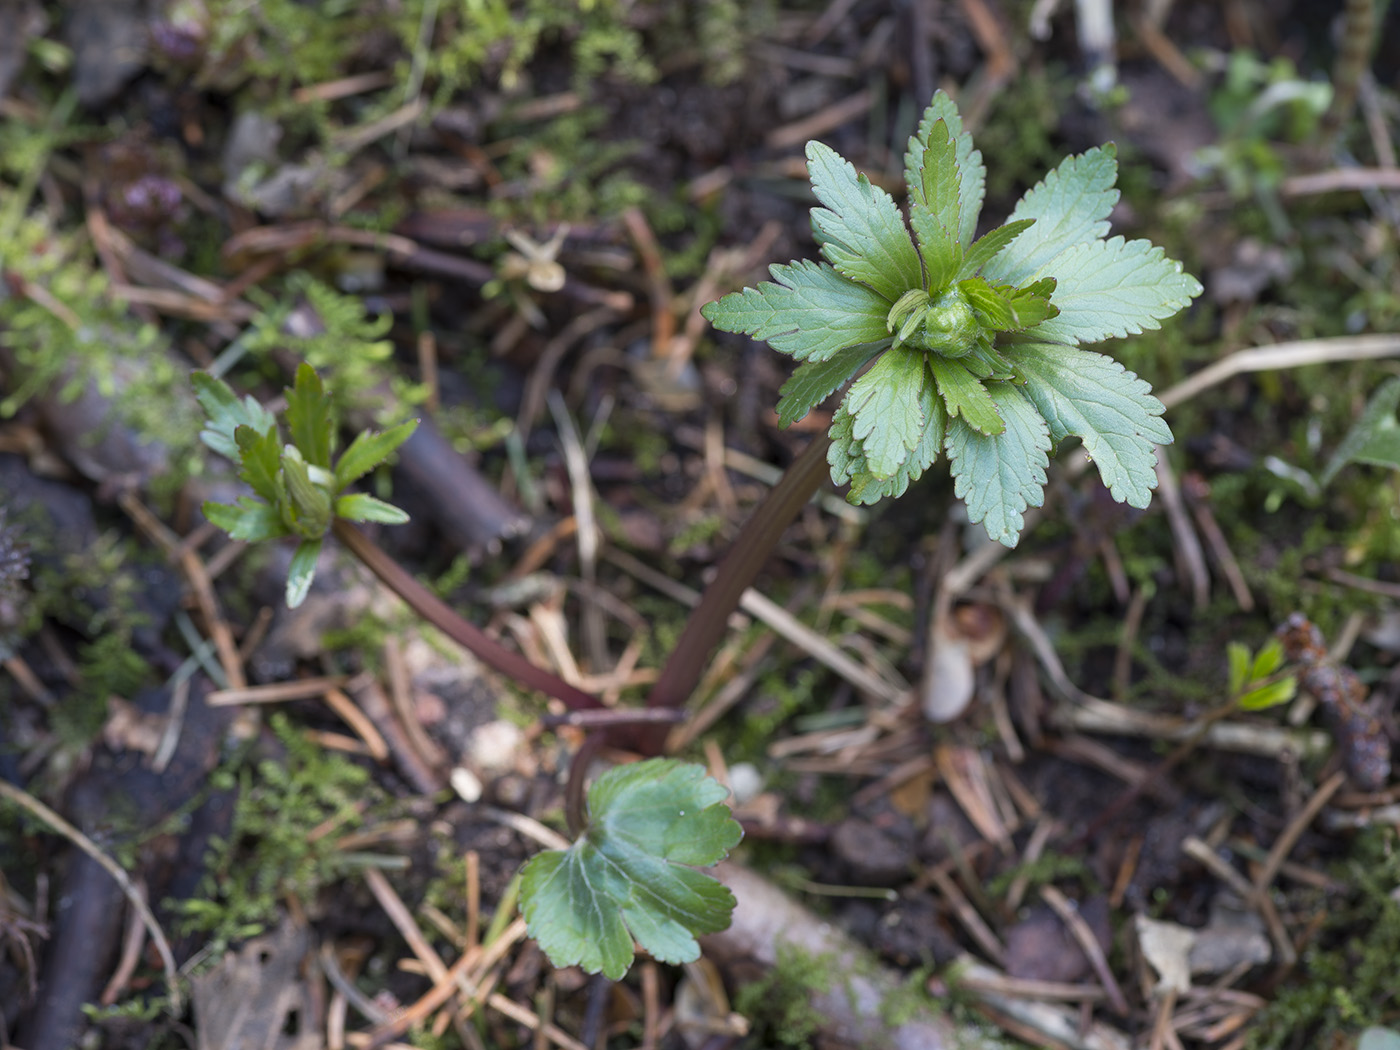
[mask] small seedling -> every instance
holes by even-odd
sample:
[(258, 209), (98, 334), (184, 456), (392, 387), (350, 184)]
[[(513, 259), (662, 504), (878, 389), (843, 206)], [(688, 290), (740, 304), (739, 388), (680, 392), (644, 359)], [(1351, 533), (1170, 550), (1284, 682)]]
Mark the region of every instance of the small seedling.
[(1263, 710), (1291, 701), (1297, 693), (1296, 675), (1279, 673), (1286, 657), (1281, 639), (1271, 638), (1256, 654), (1252, 654), (1247, 646), (1238, 642), (1231, 642), (1226, 646), (1229, 666), (1229, 694), (1242, 710)]
[(820, 206), (812, 210), (812, 228), (826, 263), (803, 261), (770, 267), (774, 281), (731, 294), (701, 310), (715, 327), (760, 338), (801, 362), (781, 391), (778, 422), (787, 427), (854, 378), (832, 420), (828, 458), (834, 482), (850, 484), (849, 500), (865, 504), (901, 494), (945, 451), (972, 522), (982, 522), (991, 538), (1014, 547), (1028, 506), (1040, 506), (1050, 448), (1070, 435), (1079, 437), (1115, 499), (1143, 509), (1156, 483), (1154, 445), (1173, 441), (1149, 384), (1108, 357), (1080, 346), (1157, 328), (1203, 290), (1198, 282), (1147, 240), (1106, 239), (1108, 214), (1118, 199), (1116, 150), (1110, 144), (1067, 159), (1022, 198), (1007, 222), (976, 239), (986, 171), (952, 100), (940, 91), (929, 107), (905, 154), (911, 237), (895, 201), (825, 145), (812, 141), (807, 148), (809, 174)]
[(239, 476), (253, 489), (257, 498), (241, 497), (236, 504), (204, 503), (204, 515), (233, 538), (250, 542), (293, 536), (300, 539), (290, 566), (286, 595), (288, 607), (298, 607), (309, 592), (324, 537), (335, 519), (401, 524), (409, 519), (403, 511), (368, 494), (344, 492), (348, 486), (381, 464), (413, 433), (418, 421), (409, 421), (382, 432), (362, 432), (333, 464), (336, 435), (329, 399), (315, 370), (304, 362), (297, 370), (293, 387), (287, 391), (286, 418), (292, 441), (284, 446), (276, 418), (250, 396), (241, 401), (223, 381), (201, 372), (193, 377), (197, 397), (209, 418), (200, 436), (207, 446), (241, 465)]

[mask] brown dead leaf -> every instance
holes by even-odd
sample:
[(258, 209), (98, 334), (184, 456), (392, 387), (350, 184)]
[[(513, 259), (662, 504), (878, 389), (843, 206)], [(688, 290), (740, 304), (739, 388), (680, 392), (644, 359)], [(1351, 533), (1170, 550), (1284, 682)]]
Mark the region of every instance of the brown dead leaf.
[(300, 971), (311, 940), (307, 929), (286, 918), (276, 931), (245, 943), (237, 953), (229, 952), (213, 970), (193, 978), (193, 999), (197, 1028), (198, 1050), (320, 1050), (325, 1044), (314, 1022), (312, 993)]

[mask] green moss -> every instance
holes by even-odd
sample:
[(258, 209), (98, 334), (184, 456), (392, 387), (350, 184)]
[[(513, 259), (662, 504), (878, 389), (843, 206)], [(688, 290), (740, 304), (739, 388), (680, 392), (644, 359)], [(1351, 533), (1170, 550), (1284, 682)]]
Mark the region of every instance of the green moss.
[(1016, 865), (995, 875), (986, 885), (986, 895), (998, 899), (1005, 895), (1013, 882), (1022, 877), (1028, 879), (1028, 888), (1033, 891), (1041, 887), (1070, 879), (1095, 892), (1098, 888), (1098, 884), (1083, 858), (1048, 852), (1033, 861)]
[(1299, 982), (1279, 990), (1270, 1003), (1253, 1021), (1247, 1044), (1250, 1050), (1298, 1050), (1327, 1044), (1328, 1040), (1343, 1033), (1357, 1033), (1367, 1025), (1393, 1023), (1397, 1012), (1396, 959), (1400, 957), (1400, 903), (1392, 895), (1400, 877), (1400, 839), (1393, 828), (1371, 828), (1359, 835), (1349, 859), (1333, 871), (1338, 885), (1346, 889), (1328, 898), (1317, 896), (1311, 904), (1323, 924), (1294, 974)]
[(756, 1045), (806, 1050), (814, 1045), (823, 1023), (823, 1016), (811, 1006), (814, 995), (830, 992), (835, 975), (831, 956), (814, 955), (785, 944), (778, 947), (776, 965), (764, 977), (740, 988), (735, 1000), (736, 1010), (751, 1021), (751, 1038), (756, 1039)]
[(1029, 67), (1018, 80), (997, 96), (997, 103), (988, 114), (985, 126), (977, 130), (977, 144), (984, 157), (995, 158), (995, 164), (988, 164), (987, 193), (992, 215), (1005, 214), (994, 202), (1014, 200), (1061, 162), (1065, 152), (1055, 140), (1054, 133), (1072, 95), (1074, 79), (1060, 64)]
[[(174, 902), (182, 930), (203, 933), (219, 947), (257, 935), (276, 921), (282, 896), (289, 893), (307, 900), (346, 869), (346, 861), (335, 849), (336, 836), (359, 826), (365, 818), (360, 804), (377, 802), (381, 796), (362, 766), (310, 743), (279, 713), (269, 721), (286, 754), (253, 764), (243, 755), (214, 773), (214, 786), (239, 789), (229, 836), (212, 844), (207, 873), (196, 898)], [(311, 831), (330, 821), (337, 832), (314, 837)]]

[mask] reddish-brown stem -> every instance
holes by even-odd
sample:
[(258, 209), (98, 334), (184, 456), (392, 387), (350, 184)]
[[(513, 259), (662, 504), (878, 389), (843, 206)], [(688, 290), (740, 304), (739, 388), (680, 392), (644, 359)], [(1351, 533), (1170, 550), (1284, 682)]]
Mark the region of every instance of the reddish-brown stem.
[(648, 706), (679, 708), (686, 702), (711, 655), (724, 634), (730, 614), (737, 608), (743, 593), (752, 584), (786, 529), (820, 487), (827, 474), (826, 453), (831, 441), (824, 436), (814, 438), (746, 522), (688, 620), (682, 634), (647, 699)]
[(335, 519), (333, 529), (336, 537), (385, 584), (427, 621), (470, 651), (485, 664), (526, 688), (536, 690), (559, 700), (573, 711), (602, 707), (598, 698), (571, 685), (555, 675), (536, 666), (519, 654), (506, 648), (469, 622), (429, 590), (354, 525), (342, 519)]

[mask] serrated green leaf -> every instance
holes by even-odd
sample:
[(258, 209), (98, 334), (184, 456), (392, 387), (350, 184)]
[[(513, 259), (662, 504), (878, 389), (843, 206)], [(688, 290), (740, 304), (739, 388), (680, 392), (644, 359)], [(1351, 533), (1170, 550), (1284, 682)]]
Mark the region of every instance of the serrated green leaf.
[(899, 470), (890, 477), (880, 478), (870, 472), (861, 443), (852, 436), (854, 421), (843, 405), (838, 409), (828, 433), (832, 440), (827, 456), (833, 481), (839, 485), (850, 483), (847, 501), (857, 505), (871, 505), (886, 497), (903, 495), (912, 481), (918, 479), (927, 468), (935, 462), (942, 448), (946, 427), (946, 411), (932, 384), (925, 383), (921, 396), (921, 407), (925, 420), (924, 429), (918, 444), (909, 454)]
[(285, 597), (288, 608), (296, 608), (305, 600), (314, 579), (316, 565), (322, 546), (322, 541), (318, 539), (303, 539), (297, 546), (290, 563)]
[(886, 347), (883, 343), (855, 345), (842, 350), (826, 361), (804, 363), (799, 365), (781, 388), (777, 411), (779, 426), (785, 428), (804, 416), (833, 393), (868, 361)]
[(990, 538), (1008, 547), (1015, 547), (1024, 523), (1023, 512), (1027, 506), (1042, 506), (1050, 439), (1046, 423), (1017, 386), (1009, 383), (988, 383), (987, 390), (1006, 426), (1002, 433), (992, 436), (981, 434), (961, 419), (949, 420), (946, 446), (955, 483), (955, 494), (965, 502), (970, 521), (983, 524)]
[(283, 491), (279, 478), (281, 452), (275, 424), (264, 432), (260, 433), (247, 425), (238, 425), (233, 433), (241, 466), (239, 477), (267, 502), (275, 506), (282, 499)]
[(1011, 380), (1016, 378), (1015, 369), (1009, 362), (988, 339), (982, 339), (965, 355), (957, 359), (968, 371), (981, 380)]
[(869, 472), (881, 479), (893, 476), (902, 466), (922, 434), (925, 422), (921, 408), (921, 394), (927, 379), (923, 352), (901, 349), (889, 349), (852, 385), (845, 401), (853, 418), (852, 436), (861, 443)]
[(927, 360), (950, 419), (960, 418), (973, 429), (985, 435), (1001, 434), (1005, 424), (998, 413), (995, 404), (984, 383), (959, 362), (930, 354)]
[[(1111, 143), (1068, 158), (1023, 196), (1014, 209), (1008, 222), (1035, 218), (1035, 225), (1021, 234), (1011, 246), (982, 267), (984, 275), (994, 280), (1019, 285), (1028, 277), (1044, 268), (1054, 258), (1073, 246), (1103, 238), (1110, 228), (1107, 218), (1120, 195), (1115, 186), (1117, 174), (1116, 147)], [(1046, 273), (1059, 278), (1060, 270), (1051, 268)]]
[(210, 522), (225, 532), (233, 539), (248, 542), (255, 542), (286, 536), (288, 532), (276, 508), (266, 503), (241, 496), (234, 505), (209, 502), (202, 504), (203, 513)]
[(743, 833), (722, 802), (728, 793), (699, 766), (670, 759), (654, 759), (609, 770), (594, 783), (588, 793), (589, 826), (569, 850), (540, 853), (523, 868), (521, 906), (529, 931), (556, 966), (577, 965), (615, 980), (624, 976), (633, 959), (633, 938), (659, 961), (679, 964), (699, 957), (695, 935), (727, 928), (735, 901), (727, 887), (686, 865), (712, 865), (739, 842)]
[(955, 148), (954, 154), (959, 174), (958, 196), (960, 207), (957, 234), (958, 243), (965, 248), (973, 242), (984, 196), (986, 172), (981, 153), (974, 149), (971, 135), (964, 131), (962, 119), (952, 98), (940, 89), (925, 111), (915, 135), (910, 138), (905, 157), (905, 177), (913, 201), (923, 194), (924, 155), (934, 124), (943, 120)]
[(386, 524), (403, 524), (409, 520), (409, 515), (401, 509), (367, 494), (356, 493), (339, 496), (334, 502), (334, 513), (338, 517), (354, 521), (368, 521)]
[(1321, 484), (1328, 485), (1343, 467), (1352, 462), (1362, 462), (1372, 465), (1400, 468), (1400, 424), (1396, 417), (1397, 406), (1400, 406), (1400, 377), (1389, 377), (1379, 386), (1369, 400), (1361, 415), (1342, 440), (1321, 475)]
[(329, 470), (334, 439), (334, 426), (331, 413), (331, 400), (314, 368), (308, 362), (302, 362), (297, 368), (293, 386), (285, 391), (287, 400), (286, 416), (292, 443), (298, 448), (307, 464)]
[(1006, 285), (993, 285), (980, 276), (961, 281), (958, 286), (976, 311), (984, 327), (1003, 332), (1020, 332), (1058, 314), (1058, 309), (1049, 299), (1055, 283), (1052, 279), (1023, 288)]
[(700, 312), (710, 323), (721, 330), (746, 334), (768, 342), (772, 348), (801, 360), (826, 361), (845, 348), (858, 344), (887, 341), (886, 319), (891, 303), (870, 288), (845, 278), (828, 265), (803, 260), (790, 265), (776, 264), (769, 268), (776, 283), (763, 282), (756, 288), (746, 288), (705, 305)]
[(962, 264), (963, 252), (959, 243), (960, 203), (958, 196), (960, 178), (956, 158), (956, 145), (949, 136), (946, 121), (939, 119), (930, 126), (924, 150), (918, 192), (910, 190), (910, 224), (914, 232), (925, 269), (924, 287), (935, 294), (944, 289)]
[(1141, 239), (1129, 242), (1120, 237), (1073, 246), (1046, 263), (1043, 276), (1053, 276), (1057, 282), (1053, 300), (1061, 313), (1034, 329), (1035, 337), (1070, 343), (1090, 343), (1159, 328), (1161, 321), (1176, 314), (1203, 290), (1198, 280), (1183, 271), (1181, 263), (1166, 256), (1164, 249)]
[(410, 420), (381, 432), (365, 431), (360, 432), (336, 463), (334, 474), (335, 480), (335, 491), (339, 492), (367, 473), (386, 461), (393, 452), (414, 433), (418, 425), (419, 420)]
[(987, 263), (1036, 222), (1032, 217), (1009, 222), (988, 232), (976, 240), (968, 250), (954, 279), (960, 280), (976, 275)]
[(860, 475), (869, 473), (861, 443), (853, 437), (854, 419), (843, 400), (833, 415), (832, 424), (828, 432), (831, 443), (826, 453), (833, 483), (843, 485)]
[(191, 376), (197, 400), (206, 413), (207, 419), (200, 435), (202, 442), (214, 451), (235, 462), (240, 458), (234, 432), (238, 426), (248, 426), (260, 434), (276, 427), (275, 417), (265, 409), (250, 395), (240, 400), (225, 382), (204, 372), (196, 372)]
[(1239, 694), (1249, 680), (1250, 672), (1251, 655), (1248, 647), (1238, 642), (1232, 641), (1227, 644), (1227, 658), (1229, 669), (1228, 679), (1229, 683), (1228, 693), (1232, 696)]
[(825, 258), (844, 276), (869, 286), (891, 303), (907, 290), (921, 285), (922, 275), (919, 257), (899, 210), (890, 194), (872, 185), (864, 174), (858, 176), (853, 166), (833, 150), (818, 141), (808, 142), (806, 152), (813, 191), (824, 208), (813, 208), (811, 214), (812, 227)]
[(1019, 374), (1026, 379), (1025, 393), (1049, 425), (1051, 438), (1057, 443), (1070, 435), (1079, 436), (1114, 499), (1139, 508), (1146, 508), (1156, 484), (1154, 445), (1172, 443), (1172, 433), (1161, 417), (1163, 406), (1151, 393), (1151, 386), (1113, 359), (1100, 354), (1058, 344), (1016, 344), (1007, 351)]
[(1290, 702), (1297, 693), (1297, 680), (1291, 676), (1250, 690), (1239, 698), (1240, 709), (1251, 711), (1262, 710)]

